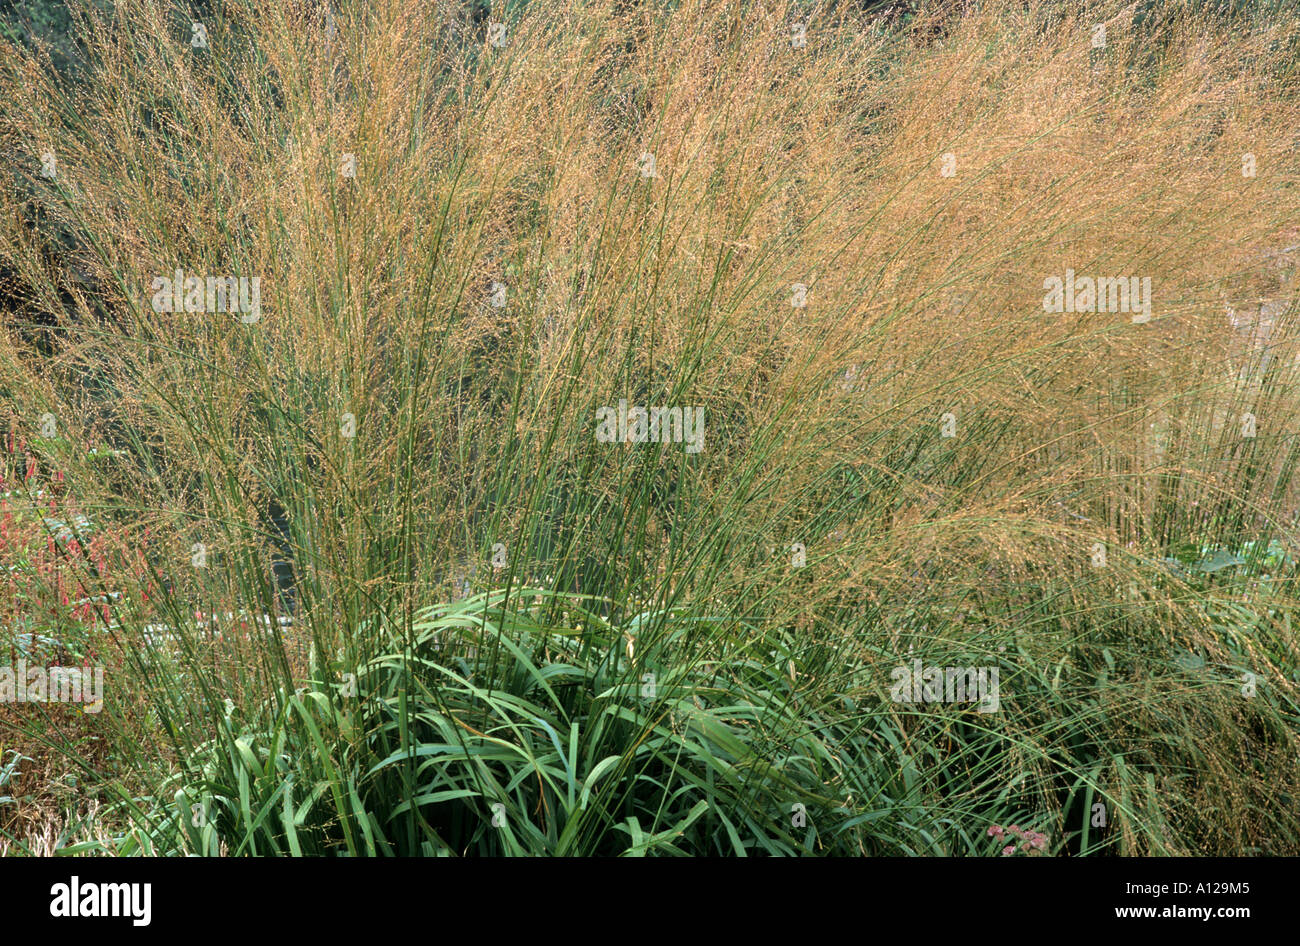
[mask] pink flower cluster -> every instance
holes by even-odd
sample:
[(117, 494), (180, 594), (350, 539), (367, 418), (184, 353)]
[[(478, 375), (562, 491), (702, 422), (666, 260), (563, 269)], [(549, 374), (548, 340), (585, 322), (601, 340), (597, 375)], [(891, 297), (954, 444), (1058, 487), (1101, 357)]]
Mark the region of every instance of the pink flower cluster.
[[(993, 825), (987, 830), (989, 836), (1005, 840), (1008, 833), (1020, 840), (1019, 851), (1029, 856), (1039, 856), (1045, 852), (1047, 843), (1047, 834), (1030, 830), (1025, 830), (1016, 825), (1011, 825), (1006, 828), (998, 825)], [(1010, 856), (1017, 852), (1017, 844), (1013, 842), (1002, 849), (1001, 856)]]

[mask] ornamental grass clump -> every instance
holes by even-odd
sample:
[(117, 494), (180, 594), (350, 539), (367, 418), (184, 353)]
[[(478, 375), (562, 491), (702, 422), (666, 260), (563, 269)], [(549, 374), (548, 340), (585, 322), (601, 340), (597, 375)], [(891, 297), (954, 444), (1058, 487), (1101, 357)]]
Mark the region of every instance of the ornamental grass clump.
[[(0, 282), (5, 288), (0, 399), (13, 431), (130, 564), (104, 571), (82, 550), (58, 566), (77, 599), (94, 603), (86, 646), (117, 655), (93, 729), (96, 753), (34, 712), (0, 716), (0, 747), (51, 760), (37, 789), (58, 844), (0, 820), (12, 849), (175, 854), (990, 854), (991, 826), (1036, 824), (1029, 854), (1300, 853), (1295, 566), (1298, 181), (1297, 14), (1262, 4), (1227, 21), (1174, 4), (940, 3), (906, 18), (776, 0), (692, 0), (671, 6), (580, 1), (471, 8), (403, 0), (315, 3), (224, 0), (201, 14), (158, 0), (76, 4), (78, 69), (64, 77), (42, 48), (0, 40)], [(946, 699), (948, 668), (993, 686), (978, 699)], [(892, 699), (895, 671), (920, 667), (920, 699)], [(0, 653), (32, 610), (7, 603)], [(945, 670), (945, 698), (928, 699), (925, 667)], [(103, 448), (68, 451), (40, 432), (49, 416), (64, 440)]]

